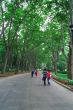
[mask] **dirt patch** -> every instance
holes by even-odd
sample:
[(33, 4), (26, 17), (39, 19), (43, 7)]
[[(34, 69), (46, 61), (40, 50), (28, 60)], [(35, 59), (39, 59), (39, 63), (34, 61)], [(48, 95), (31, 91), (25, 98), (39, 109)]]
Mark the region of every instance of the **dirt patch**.
[(5, 77), (12, 76), (18, 74), (24, 74), (20, 72), (19, 73), (11, 72), (5, 72), (4, 74), (0, 73), (0, 77)]

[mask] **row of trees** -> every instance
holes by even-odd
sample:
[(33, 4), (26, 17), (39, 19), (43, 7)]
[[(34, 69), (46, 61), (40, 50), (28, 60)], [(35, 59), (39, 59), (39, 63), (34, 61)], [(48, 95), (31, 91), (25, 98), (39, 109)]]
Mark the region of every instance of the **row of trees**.
[(72, 14), (73, 16), (72, 11), (73, 13), (71, 6), (72, 8), (73, 3), (70, 3), (73, 1), (65, 0), (40, 0), (1, 0), (0, 3), (0, 70), (1, 70), (3, 74), (7, 69), (12, 71), (12, 70), (17, 72), (20, 70), (22, 71), (27, 70), (31, 70), (31, 68), (40, 68), (42, 63), (45, 63), (49, 68), (54, 70), (55, 71), (59, 70), (64, 71), (62, 70), (67, 70), (69, 74), (69, 78), (73, 79), (73, 72), (72, 67), (73, 69), (72, 61), (73, 63), (73, 57), (72, 52), (73, 54), (73, 49), (71, 33), (69, 26), (71, 22)]

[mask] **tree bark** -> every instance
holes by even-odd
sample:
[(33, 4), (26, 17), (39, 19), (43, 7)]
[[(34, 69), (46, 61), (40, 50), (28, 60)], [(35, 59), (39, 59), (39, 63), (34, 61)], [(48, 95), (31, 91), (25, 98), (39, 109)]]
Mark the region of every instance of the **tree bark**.
[[(73, 80), (73, 32), (72, 27), (71, 29), (71, 40), (70, 38), (71, 42), (71, 67), (70, 71), (71, 69), (71, 74), (72, 76), (71, 76)], [(71, 25), (73, 25), (73, 0), (68, 1), (70, 2), (70, 17)]]
[(11, 20), (9, 28), (8, 39), (8, 44), (6, 52), (4, 64), (2, 73), (4, 73), (6, 69), (8, 59), (10, 55), (10, 32), (12, 21), (13, 20)]
[(72, 79), (71, 68), (71, 57), (72, 51), (70, 43), (69, 42), (69, 47), (68, 60), (68, 78), (71, 79)]
[(52, 52), (52, 56), (53, 68), (56, 73), (57, 71), (57, 52)]

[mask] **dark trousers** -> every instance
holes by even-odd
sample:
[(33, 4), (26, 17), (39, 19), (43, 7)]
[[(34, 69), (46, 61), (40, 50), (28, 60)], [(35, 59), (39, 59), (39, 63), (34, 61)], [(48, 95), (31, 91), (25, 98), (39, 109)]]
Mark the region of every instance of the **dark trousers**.
[(48, 84), (50, 84), (50, 77), (48, 77), (47, 80)]
[(46, 77), (43, 77), (44, 85), (46, 85)]
[(31, 77), (33, 77), (34, 72), (31, 72)]

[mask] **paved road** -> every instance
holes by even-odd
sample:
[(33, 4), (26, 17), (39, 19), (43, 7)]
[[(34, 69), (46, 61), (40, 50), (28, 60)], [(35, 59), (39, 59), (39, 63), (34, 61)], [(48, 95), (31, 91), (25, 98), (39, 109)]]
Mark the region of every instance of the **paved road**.
[(0, 79), (0, 110), (73, 110), (73, 92), (72, 92), (68, 90), (63, 87), (62, 87), (51, 80), (51, 84), (49, 87), (48, 85), (45, 87), (42, 82), (41, 77), (37, 78), (36, 77), (32, 78), (31, 79), (30, 75), (24, 76), (26, 75), (15, 75), (17, 76), (7, 77), (9, 78), (4, 78)]

